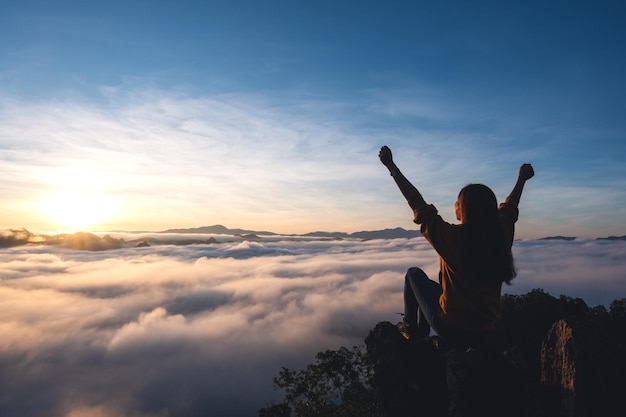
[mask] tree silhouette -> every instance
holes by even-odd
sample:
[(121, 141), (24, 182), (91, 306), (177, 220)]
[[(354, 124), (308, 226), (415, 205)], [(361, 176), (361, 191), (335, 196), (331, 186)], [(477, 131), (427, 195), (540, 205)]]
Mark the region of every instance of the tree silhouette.
[(378, 417), (382, 415), (377, 397), (372, 385), (373, 369), (368, 356), (361, 346), (350, 349), (343, 347), (337, 350), (327, 350), (316, 354), (316, 362), (308, 365), (304, 370), (295, 370), (282, 367), (278, 375), (273, 378), (274, 386), (285, 390), (285, 397), (282, 403), (269, 405), (259, 411), (259, 417)]

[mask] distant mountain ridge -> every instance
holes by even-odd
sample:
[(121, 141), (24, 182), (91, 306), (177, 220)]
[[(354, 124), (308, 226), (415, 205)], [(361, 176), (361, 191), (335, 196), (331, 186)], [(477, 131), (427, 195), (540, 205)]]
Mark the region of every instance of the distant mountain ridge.
[(540, 240), (558, 240), (573, 241), (577, 239), (576, 237), (568, 236), (562, 236), (558, 235), (560, 236), (550, 236), (539, 239)]
[[(157, 233), (176, 233), (183, 234), (187, 233), (191, 234), (195, 233), (200, 234), (219, 234), (240, 236), (244, 235), (289, 236), (296, 236), (313, 237), (331, 239), (347, 239), (351, 238), (360, 239), (385, 239), (408, 238), (413, 238), (423, 236), (419, 230), (408, 230), (398, 227), (392, 229), (388, 228), (380, 230), (368, 231), (360, 231), (351, 233), (343, 232), (338, 232), (318, 231), (301, 234), (281, 234), (269, 231), (259, 231), (236, 228), (231, 229), (219, 224), (218, 225), (206, 226), (191, 228), (181, 228), (165, 230)], [(547, 236), (536, 240), (554, 240), (573, 241), (578, 238), (574, 236)], [(595, 240), (626, 240), (626, 235), (620, 236), (597, 237)]]
[[(54, 234), (33, 233), (24, 228), (20, 229), (8, 229), (0, 230), (0, 249), (33, 244), (58, 246), (70, 249), (97, 251), (135, 247), (144, 247), (156, 245), (173, 245), (214, 244), (225, 243), (223, 238), (191, 236), (187, 238), (166, 236), (152, 237), (141, 236), (136, 239), (126, 240), (122, 238), (117, 238), (107, 234), (83, 232)], [(209, 234), (233, 236), (238, 240), (256, 240), (261, 239), (265, 236), (277, 236), (288, 241), (298, 241), (306, 238), (325, 240), (356, 239), (361, 240), (412, 238), (422, 236), (418, 230), (406, 230), (402, 228), (386, 229), (374, 231), (361, 231), (352, 233), (319, 231), (302, 234), (279, 234), (267, 231), (255, 231), (244, 229), (231, 229), (221, 225), (214, 225), (194, 228), (180, 229), (170, 229), (159, 232), (121, 232), (125, 233), (172, 234), (177, 235)], [(577, 237), (563, 236), (550, 236), (536, 240), (551, 241), (576, 241)], [(612, 236), (596, 238), (595, 241), (626, 241), (626, 235), (622, 236)], [(228, 237), (226, 241), (233, 241)]]
[(608, 236), (610, 237), (598, 238), (598, 240), (626, 240), (626, 236)]
[[(407, 238), (412, 238), (422, 236), (419, 230), (408, 230), (398, 227), (397, 228), (372, 231), (361, 231), (352, 233), (319, 231), (302, 234), (288, 234), (285, 236), (301, 236), (339, 239), (346, 238), (369, 239), (384, 239)], [(228, 228), (222, 225), (215, 225), (193, 228), (169, 229), (158, 233), (194, 233), (215, 234), (238, 235), (269, 235), (274, 236), (279, 234), (267, 231), (257, 231), (237, 228), (233, 229)]]
[(236, 229), (230, 229), (222, 225), (214, 225), (212, 226), (206, 226), (191, 228), (170, 229), (157, 233), (193, 233), (216, 234), (234, 235), (251, 234), (277, 235), (276, 233), (267, 231), (256, 231), (234, 228)]

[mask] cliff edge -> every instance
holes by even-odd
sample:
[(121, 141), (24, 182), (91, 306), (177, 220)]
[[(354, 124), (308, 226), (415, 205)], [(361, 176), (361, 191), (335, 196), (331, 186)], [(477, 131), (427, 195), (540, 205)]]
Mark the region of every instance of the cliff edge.
[(626, 300), (614, 301), (610, 312), (602, 307), (588, 308), (581, 300), (563, 297), (556, 299), (538, 289), (525, 296), (511, 296), (503, 298), (503, 309), (509, 314), (498, 326), (494, 343), (491, 347), (464, 349), (446, 345), (433, 336), (418, 340), (407, 340), (398, 331), (396, 325), (388, 322), (378, 323), (364, 341), (374, 368), (374, 384), (379, 396), (384, 414), (389, 417), (445, 416), (579, 417), (604, 415), (621, 408), (621, 393), (625, 391), (626, 351), (625, 337), (626, 323)]

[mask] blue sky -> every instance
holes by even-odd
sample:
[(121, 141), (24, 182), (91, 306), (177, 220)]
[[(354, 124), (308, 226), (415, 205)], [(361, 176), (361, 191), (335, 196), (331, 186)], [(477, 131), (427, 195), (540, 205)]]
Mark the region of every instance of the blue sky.
[(125, 2), (21, 1), (0, 4), (0, 173), (5, 179), (0, 187), (3, 198), (1, 226), (48, 230), (70, 228), (153, 230), (214, 224), (291, 233), (325, 230), (351, 231), (412, 225), (410, 212), (376, 155), (381, 145), (389, 144), (401, 169), (449, 221), (454, 219), (452, 207), (459, 189), (468, 182), (486, 182), (502, 200), (513, 185), (519, 165), (531, 161), (537, 173), (524, 191), (518, 237), (561, 235), (589, 237), (626, 234), (626, 187), (625, 92), (626, 55), (624, 19), (626, 8), (618, 1), (508, 2), (334, 1)]

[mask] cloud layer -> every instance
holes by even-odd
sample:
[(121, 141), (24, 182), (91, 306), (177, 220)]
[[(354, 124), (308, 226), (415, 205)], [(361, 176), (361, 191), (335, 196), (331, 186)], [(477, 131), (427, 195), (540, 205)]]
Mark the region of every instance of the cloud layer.
[[(281, 366), (300, 367), (312, 361), (317, 351), (361, 344), (368, 331), (380, 320), (398, 321), (402, 306), (402, 277), (408, 266), (419, 265), (434, 279), (438, 266), (436, 254), (423, 239), (321, 241), (317, 240), (287, 241), (276, 238), (254, 242), (243, 241), (209, 245), (163, 246), (90, 252), (38, 246), (22, 246), (0, 251), (0, 330), (4, 337), (0, 341), (0, 415), (12, 415), (77, 417), (86, 416), (248, 416), (281, 394), (273, 391), (271, 380)], [(592, 306), (626, 296), (626, 283), (622, 280), (626, 261), (626, 242), (574, 241), (518, 241), (515, 250), (519, 275), (507, 292), (522, 293), (538, 286), (553, 294), (581, 297)]]

